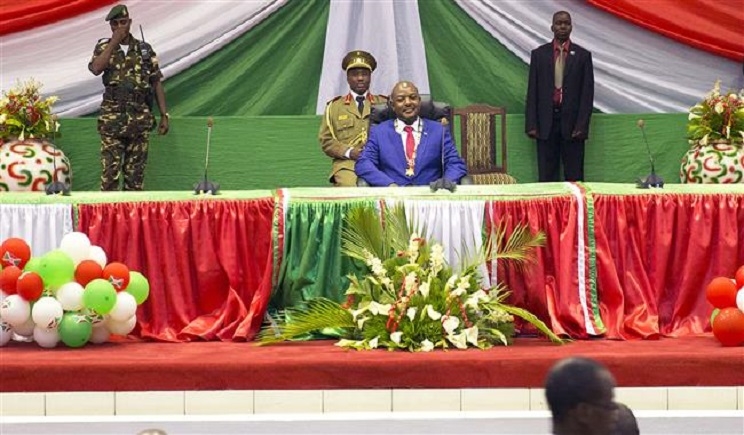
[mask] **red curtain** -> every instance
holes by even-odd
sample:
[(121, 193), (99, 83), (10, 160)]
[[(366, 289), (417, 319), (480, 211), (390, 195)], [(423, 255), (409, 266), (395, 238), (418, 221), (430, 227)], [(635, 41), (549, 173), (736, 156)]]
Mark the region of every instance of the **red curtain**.
[[(0, 3), (0, 35), (33, 29), (32, 28), (54, 23), (116, 3), (117, 0), (21, 0), (12, 1), (6, 0)], [(106, 8), (101, 11), (101, 20), (104, 21)]]
[(505, 224), (508, 235), (517, 224), (528, 224), (532, 232), (543, 231), (546, 236), (546, 245), (537, 251), (537, 262), (526, 266), (523, 272), (502, 262), (498, 266), (498, 279), (506, 284), (512, 292), (510, 302), (530, 311), (548, 324), (555, 333), (574, 338), (589, 338), (586, 322), (580, 299), (577, 263), (580, 255), (577, 249), (578, 238), (583, 236), (578, 232), (577, 221), (579, 212), (576, 199), (570, 196), (561, 196), (515, 201), (492, 201), (487, 204), (487, 226)]
[(705, 299), (705, 287), (712, 278), (719, 276), (733, 277), (737, 266), (744, 264), (744, 195), (636, 195), (618, 196), (595, 194), (595, 228), (599, 292), (602, 305), (602, 316), (610, 338), (653, 338), (701, 333), (709, 330), (709, 319), (712, 309)]
[(649, 0), (645, 1), (631, 0), (586, 0), (591, 4), (631, 22), (689, 45), (738, 61), (744, 60), (744, 2), (740, 0)]
[(150, 281), (150, 297), (138, 309), (138, 327), (133, 334), (141, 337), (167, 341), (212, 340), (250, 340), (260, 327), (271, 292), (272, 263), (272, 221), (274, 202), (272, 198), (252, 200), (239, 200), (87, 204), (79, 205), (79, 230), (87, 234), (93, 243), (102, 247), (108, 256), (109, 262), (118, 261), (144, 274)]

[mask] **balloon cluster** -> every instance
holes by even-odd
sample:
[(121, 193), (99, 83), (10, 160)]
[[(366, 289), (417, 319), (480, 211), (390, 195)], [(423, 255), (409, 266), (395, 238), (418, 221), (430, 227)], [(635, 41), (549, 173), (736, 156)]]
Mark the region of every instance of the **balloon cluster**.
[(706, 299), (715, 307), (711, 316), (711, 325), (714, 336), (725, 346), (738, 346), (744, 344), (744, 265), (736, 271), (734, 279), (726, 277), (718, 277), (713, 279), (706, 288)]
[(0, 346), (6, 345), (16, 333), (24, 341), (33, 341), (45, 348), (55, 347), (59, 341), (70, 347), (80, 347), (90, 342), (98, 344), (108, 341), (111, 334), (125, 335), (131, 332), (136, 324), (136, 308), (149, 296), (149, 283), (141, 273), (129, 270), (126, 265), (116, 262), (108, 263), (106, 255), (102, 248), (92, 245), (85, 233), (73, 232), (64, 236), (58, 249), (51, 251), (40, 257), (31, 257), (31, 249), (24, 240), (17, 238), (6, 239), (0, 246)]

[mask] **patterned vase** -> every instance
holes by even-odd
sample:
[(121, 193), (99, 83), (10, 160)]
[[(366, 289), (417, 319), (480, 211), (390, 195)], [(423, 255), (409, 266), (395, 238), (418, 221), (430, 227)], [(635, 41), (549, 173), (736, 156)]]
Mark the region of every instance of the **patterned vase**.
[(50, 141), (36, 139), (27, 139), (22, 141), (18, 140), (12, 140), (5, 142), (0, 141), (0, 191), (44, 191), (46, 185), (54, 181), (55, 167), (57, 180), (69, 186), (72, 180), (71, 166), (69, 160), (60, 149), (55, 147)]
[(697, 144), (691, 147), (682, 159), (680, 170), (680, 177), (681, 183), (702, 183), (723, 184), (740, 183), (744, 182), (744, 146), (740, 144), (734, 144), (724, 140), (718, 140), (705, 145)]

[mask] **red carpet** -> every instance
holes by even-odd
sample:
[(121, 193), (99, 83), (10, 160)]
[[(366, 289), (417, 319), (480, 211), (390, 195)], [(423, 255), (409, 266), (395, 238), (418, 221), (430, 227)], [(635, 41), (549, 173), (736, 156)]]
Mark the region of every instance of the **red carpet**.
[(0, 392), (199, 390), (402, 388), (524, 388), (541, 386), (547, 369), (558, 359), (572, 355), (583, 355), (602, 361), (615, 375), (620, 386), (744, 386), (744, 347), (722, 348), (711, 335), (673, 339), (620, 341), (601, 340), (579, 341), (558, 347), (537, 339), (521, 338), (513, 346), (482, 351), (475, 350), (422, 353), (375, 351), (347, 351), (334, 346), (332, 341), (303, 342), (264, 347), (251, 343), (221, 342), (164, 343), (127, 341), (96, 346), (90, 344), (81, 349), (58, 348), (47, 351), (32, 343), (13, 343), (0, 349)]

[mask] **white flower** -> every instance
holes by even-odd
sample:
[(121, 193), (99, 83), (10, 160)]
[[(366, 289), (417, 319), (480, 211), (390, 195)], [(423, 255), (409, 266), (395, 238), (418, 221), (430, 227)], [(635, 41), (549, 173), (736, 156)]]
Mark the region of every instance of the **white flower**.
[(442, 316), (442, 314), (438, 312), (434, 309), (432, 305), (428, 304), (426, 306), (426, 312), (430, 319), (435, 320), (439, 320)]
[(455, 297), (458, 297), (466, 293), (466, 290), (461, 288), (457, 288), (450, 293), (450, 294)]
[(707, 134), (700, 140), (700, 144), (704, 146), (707, 145), (708, 141), (709, 134)]
[(478, 327), (476, 326), (472, 326), (472, 327), (464, 329), (463, 332), (465, 334), (467, 341), (475, 346), (477, 346), (478, 342)]
[(432, 342), (427, 339), (423, 341), (419, 344), (421, 345), (420, 350), (424, 352), (428, 352), (434, 349), (434, 346)]
[(698, 118), (700, 118), (700, 115), (695, 114), (691, 112), (690, 112), (688, 116), (688, 120), (692, 120)]
[(375, 349), (378, 347), (379, 341), (379, 336), (376, 336), (376, 337), (371, 340), (370, 340), (368, 344), (371, 349)]
[(456, 348), (461, 349), (466, 349), (467, 347), (466, 337), (464, 332), (461, 332), (461, 333), (453, 335), (453, 334), (448, 335), (447, 338)]
[(714, 108), (715, 112), (719, 114), (723, 113), (724, 109), (723, 103), (722, 102), (718, 102), (715, 106)]
[(460, 323), (459, 318), (451, 316), (443, 316), (442, 319), (442, 324), (443, 328), (448, 334), (452, 334), (456, 330)]
[(423, 297), (425, 300), (428, 296), (430, 291), (430, 286), (429, 282), (424, 282), (419, 286), (418, 290), (419, 292)]
[(730, 137), (730, 126), (726, 126), (726, 138), (729, 139)]
[(4, 124), (5, 123), (7, 119), (7, 115), (4, 113), (2, 114), (0, 114), (0, 124)]
[(456, 283), (458, 277), (457, 274), (453, 274), (448, 280), (445, 285), (445, 292), (449, 292), (449, 290), (455, 285), (455, 281)]
[(374, 315), (388, 315), (392, 307), (392, 304), (381, 304), (377, 302), (371, 301), (368, 306), (369, 311)]
[(369, 318), (365, 316), (357, 320), (357, 325), (358, 329), (362, 329), (363, 327), (363, 325)]
[(488, 301), (490, 297), (481, 289), (480, 289), (470, 295), (467, 299), (464, 304), (466, 307), (470, 307), (476, 309), (481, 301)]
[(444, 256), (444, 251), (442, 245), (438, 244), (434, 244), (431, 248), (430, 257), (431, 271), (434, 276), (443, 269), (445, 261)]
[(397, 331), (390, 334), (390, 340), (397, 344), (400, 344), (402, 336), (403, 333), (401, 331)]
[(407, 294), (410, 294), (414, 288), (416, 284), (417, 280), (417, 276), (415, 272), (411, 272), (406, 275), (406, 276), (404, 280), (404, 287)]
[(470, 288), (469, 276), (463, 276), (459, 281), (457, 285), (457, 288), (462, 289), (466, 289)]
[(392, 280), (388, 277), (387, 276), (381, 278), (380, 281), (381, 284), (388, 287), (392, 284)]
[(368, 306), (364, 306), (366, 307), (360, 308), (357, 310), (352, 310), (351, 313), (353, 317), (353, 319), (357, 319), (358, 316), (363, 313), (367, 311), (368, 311), (369, 307)]
[(407, 314), (406, 312), (407, 317), (411, 320), (412, 323), (414, 321), (417, 310), (417, 308), (413, 307), (411, 307), (407, 309)]

